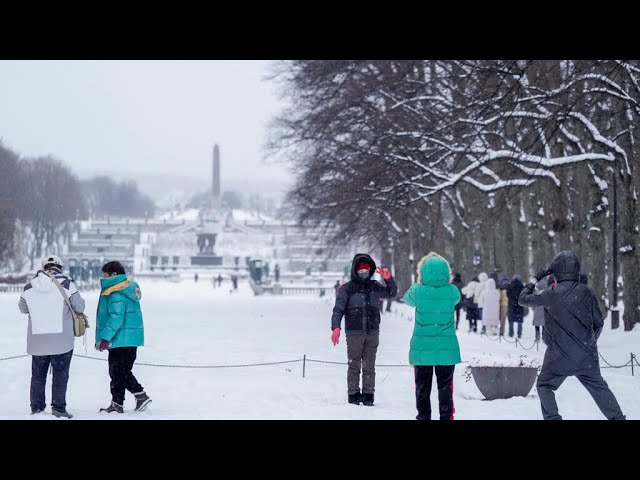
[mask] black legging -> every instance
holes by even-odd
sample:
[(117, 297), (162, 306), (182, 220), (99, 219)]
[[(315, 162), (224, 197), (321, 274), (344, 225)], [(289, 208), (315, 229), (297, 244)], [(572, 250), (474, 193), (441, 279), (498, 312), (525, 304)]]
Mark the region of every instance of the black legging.
[(416, 397), (416, 406), (418, 411), (417, 420), (427, 420), (431, 419), (431, 406), (430, 397), (434, 368), (437, 382), (440, 420), (452, 420), (455, 412), (453, 401), (453, 378), (455, 365), (438, 365), (434, 366), (414, 366)]

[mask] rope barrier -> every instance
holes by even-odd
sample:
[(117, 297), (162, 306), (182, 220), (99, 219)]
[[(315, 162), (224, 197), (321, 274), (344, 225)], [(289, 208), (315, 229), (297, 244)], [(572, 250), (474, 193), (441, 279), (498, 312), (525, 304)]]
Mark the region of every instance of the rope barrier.
[[(303, 363), (303, 369), (306, 362), (310, 362), (324, 364), (347, 366), (348, 362), (341, 362), (312, 359), (306, 358), (305, 354), (303, 358), (283, 361), (236, 364), (200, 365), (183, 365), (156, 363), (140, 362), (136, 362), (136, 365), (166, 368), (214, 369), (221, 368), (237, 368), (278, 365), (298, 363)], [(633, 368), (634, 364), (640, 367), (640, 363), (637, 357), (634, 353), (630, 353), (630, 360), (621, 365), (613, 365), (606, 360), (602, 354), (598, 352), (599, 356), (606, 365), (600, 368), (623, 368), (631, 366), (633, 376), (634, 374)], [(98, 361), (107, 362), (108, 359), (74, 353), (74, 356)], [(376, 364), (375, 367), (388, 367), (392, 368), (399, 367), (409, 367), (412, 365), (406, 364)], [(23, 354), (0, 358), (0, 362), (20, 358), (29, 357), (29, 354)], [(525, 350), (530, 350), (539, 343), (536, 341), (529, 347), (525, 347), (517, 339), (513, 342), (506, 343), (516, 343), (516, 348), (520, 343), (520, 347)]]
[(18, 358), (27, 357), (31, 355), (25, 354), (24, 355), (20, 355), (12, 356), (8, 357), (0, 358), (0, 361), (8, 360)]
[[(291, 360), (274, 362), (267, 362), (243, 364), (217, 365), (185, 365), (165, 364), (157, 363), (135, 362), (136, 366), (140, 365), (147, 366), (169, 368), (231, 368), (248, 367), (259, 366), (274, 365), (296, 363), (302, 362), (304, 359)], [(84, 358), (101, 361), (108, 361), (105, 359), (91, 356), (79, 355), (73, 355)]]
[(534, 342), (531, 346), (527, 348), (522, 345), (522, 342), (518, 342), (524, 350), (530, 350), (537, 345), (537, 343), (535, 340)]
[[(311, 359), (307, 358), (306, 361), (309, 362), (328, 364), (341, 365), (346, 366), (349, 364), (346, 362), (342, 362), (328, 361)], [(374, 367), (409, 367), (412, 365), (406, 364), (380, 364), (376, 363)]]
[[(598, 352), (599, 355), (602, 360), (608, 365), (608, 368), (621, 368), (625, 367), (631, 364), (633, 360), (633, 359), (630, 360), (623, 365), (618, 366), (612, 365), (604, 358), (600, 352)], [(607, 367), (601, 367), (603, 368), (607, 368)]]
[(481, 337), (483, 336), (487, 337), (490, 341), (500, 341), (500, 336), (497, 336), (495, 339), (488, 335), (484, 333), (481, 333)]

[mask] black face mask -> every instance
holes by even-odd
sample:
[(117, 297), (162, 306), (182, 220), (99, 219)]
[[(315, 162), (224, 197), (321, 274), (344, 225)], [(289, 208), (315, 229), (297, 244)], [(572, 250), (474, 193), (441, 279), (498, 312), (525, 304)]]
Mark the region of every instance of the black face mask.
[(361, 273), (357, 273), (358, 277), (362, 279), (368, 279), (370, 275), (369, 272), (363, 272)]

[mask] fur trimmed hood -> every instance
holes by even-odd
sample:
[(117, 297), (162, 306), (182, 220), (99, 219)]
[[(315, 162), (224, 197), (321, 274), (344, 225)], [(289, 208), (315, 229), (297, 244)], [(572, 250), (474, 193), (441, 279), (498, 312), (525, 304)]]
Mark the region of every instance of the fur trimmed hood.
[(451, 271), (449, 263), (441, 256), (435, 252), (431, 252), (420, 259), (417, 265), (417, 283), (430, 286), (437, 287), (449, 284), (451, 279)]

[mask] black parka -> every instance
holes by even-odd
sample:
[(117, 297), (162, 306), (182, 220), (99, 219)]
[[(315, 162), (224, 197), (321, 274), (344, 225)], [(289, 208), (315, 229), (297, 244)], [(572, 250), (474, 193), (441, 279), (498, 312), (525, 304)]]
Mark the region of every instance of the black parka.
[[(338, 291), (331, 321), (331, 329), (341, 326), (342, 317), (345, 316), (345, 331), (347, 335), (364, 333), (379, 334), (380, 314), (380, 298), (394, 298), (397, 293), (397, 287), (393, 277), (385, 281), (386, 286), (370, 278), (375, 273), (376, 265), (372, 258), (366, 254), (356, 254), (352, 262), (351, 273), (351, 280), (340, 287)], [(356, 266), (363, 261), (370, 265), (370, 275), (368, 279), (362, 279), (357, 275)]]
[(543, 340), (547, 346), (543, 368), (559, 374), (571, 375), (581, 371), (599, 367), (597, 340), (602, 331), (604, 323), (595, 294), (587, 285), (579, 282), (580, 263), (576, 255), (571, 251), (566, 250), (559, 253), (552, 261), (549, 267), (557, 281), (557, 285), (537, 292), (533, 291), (531, 283), (524, 288), (519, 297), (520, 305), (530, 307), (544, 306), (545, 314), (545, 327), (543, 331)]
[(523, 323), (524, 309), (519, 303), (520, 295), (524, 286), (518, 276), (514, 276), (514, 279), (509, 284), (506, 290), (508, 301), (508, 321), (512, 322)]

